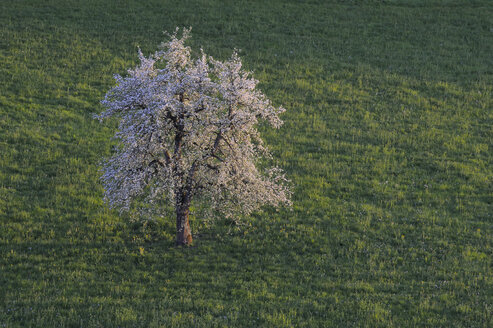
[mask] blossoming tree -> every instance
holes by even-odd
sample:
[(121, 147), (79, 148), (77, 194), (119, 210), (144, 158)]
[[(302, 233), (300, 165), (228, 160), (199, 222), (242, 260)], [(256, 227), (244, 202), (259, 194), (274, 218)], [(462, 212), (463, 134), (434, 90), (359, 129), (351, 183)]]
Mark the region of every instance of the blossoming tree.
[(285, 109), (273, 107), (268, 99), (256, 88), (257, 82), (250, 73), (243, 70), (241, 61), (236, 52), (224, 63), (202, 53), (200, 57), (193, 60), (190, 47), (184, 45), (190, 30), (184, 29), (181, 37), (177, 36), (178, 29), (154, 55), (145, 58), (139, 50), (140, 64), (125, 77), (116, 76), (116, 85), (106, 95), (101, 104), (106, 108), (97, 118), (118, 117), (120, 121), (116, 137), (118, 144), (112, 157), (104, 161), (102, 180), (105, 190), (105, 203), (124, 211), (129, 210), (136, 199), (146, 205), (140, 208), (141, 215), (148, 215), (148, 209), (162, 211), (164, 202), (173, 206), (176, 217), (176, 245), (188, 245), (193, 241), (188, 218), (191, 206), (209, 209), (204, 215), (222, 215), (232, 217), (238, 214), (248, 214), (265, 204), (277, 206), (290, 204), (290, 191), (285, 177), (279, 168), (259, 169), (261, 159), (271, 157), (256, 128), (259, 120), (267, 121), (273, 128), (279, 128), (282, 122), (279, 116)]

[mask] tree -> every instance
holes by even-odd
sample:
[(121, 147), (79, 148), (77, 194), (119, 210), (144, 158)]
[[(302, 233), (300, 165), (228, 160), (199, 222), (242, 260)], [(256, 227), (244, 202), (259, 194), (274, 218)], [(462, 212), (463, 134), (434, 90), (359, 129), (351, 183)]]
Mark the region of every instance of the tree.
[(116, 84), (106, 95), (101, 104), (106, 108), (97, 118), (101, 119), (117, 116), (120, 120), (118, 131), (115, 136), (118, 144), (112, 157), (103, 162), (102, 179), (105, 190), (105, 202), (111, 207), (118, 208), (122, 211), (128, 211), (137, 198), (144, 205), (139, 208), (140, 216), (164, 210), (163, 203), (173, 205), (176, 216), (176, 245), (187, 245), (193, 241), (188, 218), (192, 204), (206, 204), (201, 207), (209, 210), (202, 215), (222, 215), (232, 217), (238, 214), (248, 214), (265, 204), (274, 206), (289, 205), (291, 193), (282, 170), (276, 167), (260, 169), (261, 164), (265, 165), (265, 160), (272, 157), (263, 142), (256, 127), (260, 121), (265, 121), (275, 128), (279, 128), (282, 122), (278, 115), (285, 111), (282, 107), (276, 108), (256, 87), (258, 81), (251, 77), (251, 73), (243, 70), (241, 61), (235, 50), (229, 60), (222, 62), (204, 54), (193, 60), (190, 49), (185, 43), (190, 31), (184, 28), (181, 38), (177, 36), (178, 28), (168, 42), (162, 44), (161, 49), (146, 58), (139, 49), (140, 64), (129, 72), (127, 77), (115, 76)]

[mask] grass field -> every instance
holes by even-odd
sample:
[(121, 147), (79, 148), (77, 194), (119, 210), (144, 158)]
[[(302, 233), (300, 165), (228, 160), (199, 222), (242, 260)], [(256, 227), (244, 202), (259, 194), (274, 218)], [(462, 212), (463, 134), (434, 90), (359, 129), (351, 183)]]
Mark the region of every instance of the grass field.
[[(189, 0), (111, 1), (0, 1), (0, 327), (435, 327), (493, 327), (493, 1), (422, 0), (370, 1), (223, 1)], [(295, 187), (293, 211), (264, 209), (237, 227), (224, 220), (211, 225), (193, 217), (194, 248), (174, 248), (174, 218), (160, 219), (146, 226), (132, 223), (104, 207), (97, 165), (102, 157), (109, 155), (116, 123), (100, 124), (91, 117), (102, 110), (99, 101), (113, 83), (113, 73), (122, 73), (137, 63), (137, 45), (148, 55), (165, 39), (162, 31), (173, 31), (176, 26), (193, 26), (191, 45), (223, 60), (237, 47), (245, 64), (261, 82), (260, 87), (275, 104), (286, 107), (285, 124), (280, 131), (265, 131), (264, 136)]]

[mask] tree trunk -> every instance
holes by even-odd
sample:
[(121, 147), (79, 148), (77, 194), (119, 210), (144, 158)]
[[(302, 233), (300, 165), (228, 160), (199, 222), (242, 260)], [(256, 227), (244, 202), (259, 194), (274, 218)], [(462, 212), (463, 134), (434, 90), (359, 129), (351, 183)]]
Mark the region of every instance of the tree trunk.
[(193, 241), (190, 227), (189, 222), (189, 205), (185, 204), (181, 204), (181, 205), (177, 207), (176, 216), (177, 214), (176, 223), (177, 227), (176, 244), (177, 246), (181, 246), (190, 245)]

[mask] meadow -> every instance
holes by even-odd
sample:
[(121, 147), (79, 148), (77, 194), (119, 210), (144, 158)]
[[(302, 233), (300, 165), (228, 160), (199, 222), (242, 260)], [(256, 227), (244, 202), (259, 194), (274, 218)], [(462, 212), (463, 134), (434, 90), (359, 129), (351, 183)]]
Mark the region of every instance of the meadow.
[[(0, 2), (0, 327), (493, 327), (493, 2), (486, 0), (380, 0), (326, 1), (114, 0), (20, 0)], [(294, 186), (293, 209), (264, 209), (237, 225), (226, 219), (211, 223), (192, 216), (193, 247), (174, 248), (174, 218), (159, 218), (145, 225), (133, 222), (104, 206), (98, 170), (101, 158), (110, 154), (116, 122), (100, 123), (92, 117), (102, 110), (99, 102), (114, 82), (114, 73), (122, 74), (137, 63), (137, 47), (149, 55), (167, 37), (162, 33), (176, 28), (192, 26), (191, 46), (225, 60), (236, 47), (245, 65), (260, 82), (260, 89), (276, 104), (287, 108), (281, 130), (263, 130), (264, 138)]]

